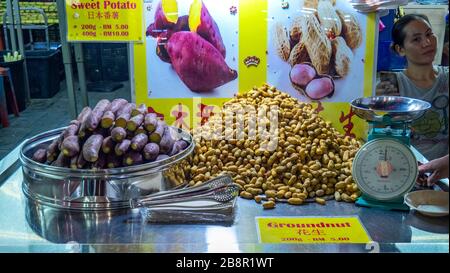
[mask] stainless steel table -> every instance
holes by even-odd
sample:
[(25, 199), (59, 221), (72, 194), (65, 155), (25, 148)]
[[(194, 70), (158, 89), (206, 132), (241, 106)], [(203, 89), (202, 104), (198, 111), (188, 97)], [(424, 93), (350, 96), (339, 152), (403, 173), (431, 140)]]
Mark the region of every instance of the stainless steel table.
[[(313, 203), (301, 206), (293, 206), (279, 203), (275, 210), (264, 210), (253, 201), (246, 200), (239, 198), (237, 202), (236, 218), (233, 224), (227, 225), (193, 224), (151, 224), (143, 222), (138, 211), (128, 210), (105, 212), (77, 212), (61, 211), (39, 205), (27, 199), (21, 190), (22, 172), (18, 160), (19, 146), (0, 162), (0, 252), (248, 252), (252, 253), (281, 252), (367, 252), (371, 251), (390, 252), (449, 252), (449, 217), (434, 218), (426, 217), (414, 212), (387, 211), (358, 207), (353, 204), (331, 201), (324, 206)], [(377, 246), (362, 244), (267, 244), (259, 242), (255, 219), (259, 216), (285, 217), (300, 216), (358, 216), (370, 236)], [(419, 160), (425, 160), (418, 154)], [(446, 183), (448, 189), (448, 179)]]

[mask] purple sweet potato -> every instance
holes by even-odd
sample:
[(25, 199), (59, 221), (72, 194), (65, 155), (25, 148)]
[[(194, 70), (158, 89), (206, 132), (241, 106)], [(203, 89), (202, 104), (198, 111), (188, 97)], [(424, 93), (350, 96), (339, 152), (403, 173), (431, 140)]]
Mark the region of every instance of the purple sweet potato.
[(92, 169), (99, 170), (105, 168), (106, 164), (106, 155), (100, 151), (98, 159), (94, 162), (93, 163), (91, 167)]
[(163, 160), (169, 158), (169, 156), (164, 154), (160, 154), (160, 156), (159, 154), (155, 160), (156, 161)]
[(128, 101), (122, 98), (117, 98), (119, 99), (114, 99), (111, 103), (107, 110), (113, 112), (115, 115), (118, 111), (118, 110), (125, 106), (128, 102)]
[(116, 127), (111, 130), (111, 136), (114, 141), (119, 142), (123, 141), (126, 138), (127, 134), (126, 130), (124, 128), (120, 127)]
[(42, 148), (35, 151), (32, 157), (33, 160), (40, 163), (45, 163), (45, 162), (47, 159), (47, 152), (46, 150)]
[(142, 133), (134, 136), (131, 141), (131, 149), (140, 152), (148, 142), (148, 137), (146, 134)]
[(132, 109), (133, 109), (137, 106), (133, 103), (128, 103), (122, 108), (117, 111), (116, 115), (115, 126), (118, 127), (126, 128), (127, 123), (131, 116)]
[(154, 113), (149, 113), (145, 115), (144, 120), (144, 128), (150, 133), (152, 133), (156, 128), (158, 120), (157, 115)]
[(176, 0), (161, 0), (158, 4), (155, 11), (154, 20), (154, 29), (156, 32), (165, 30), (170, 29), (174, 27), (178, 19), (178, 6)]
[(108, 153), (106, 157), (106, 167), (109, 168), (116, 168), (122, 166), (122, 157), (120, 156), (118, 156), (114, 153)]
[(150, 143), (146, 144), (142, 151), (143, 155), (145, 159), (151, 161), (155, 160), (159, 153), (159, 145), (155, 143)]
[(176, 25), (172, 28), (165, 31), (160, 32), (155, 38), (157, 38), (156, 53), (159, 58), (164, 62), (171, 63), (170, 57), (167, 51), (167, 45), (168, 41), (173, 34), (180, 31), (189, 31), (189, 24), (188, 17), (189, 16), (185, 15), (178, 18)]
[(121, 142), (116, 144), (115, 149), (115, 154), (118, 156), (120, 156), (126, 153), (129, 149), (131, 142), (130, 140), (126, 139)]
[(82, 169), (86, 164), (87, 162), (84, 158), (83, 153), (79, 153), (79, 155), (77, 157), (77, 163), (76, 161), (77, 167), (78, 169)]
[(96, 129), (99, 124), (104, 113), (110, 106), (110, 101), (106, 99), (101, 99), (97, 104), (92, 111), (87, 117), (85, 121), (85, 127), (89, 130), (93, 131)]
[(155, 50), (156, 50), (156, 54), (161, 60), (162, 61), (167, 63), (171, 63), (170, 57), (167, 51), (167, 48), (166, 48), (168, 40), (167, 35), (167, 33), (163, 33), (157, 38), (157, 42)]
[(64, 155), (68, 157), (72, 157), (79, 153), (80, 149), (79, 141), (78, 136), (74, 135), (66, 137), (62, 143), (61, 147), (61, 151)]
[(82, 151), (84, 159), (89, 162), (94, 162), (98, 159), (100, 148), (101, 150), (102, 143), (104, 138), (102, 135), (98, 134), (92, 134), (86, 141), (83, 146)]
[(143, 163), (143, 158), (141, 153), (136, 151), (129, 151), (124, 155), (123, 159), (123, 163), (126, 167), (127, 166), (135, 165)]
[(207, 41), (194, 32), (181, 31), (173, 34), (168, 43), (167, 48), (173, 67), (180, 78), (189, 89), (195, 92), (206, 92), (225, 84), (237, 78), (237, 72), (229, 67), (226, 63), (224, 58), (218, 50)]
[(82, 123), (85, 122), (86, 119), (89, 114), (90, 114), (92, 110), (89, 106), (85, 106), (87, 107), (84, 107), (76, 119)]
[(145, 115), (146, 113), (147, 115), (148, 110), (146, 104), (142, 103), (138, 106), (135, 107), (137, 108), (132, 109), (131, 116), (133, 117), (139, 114)]
[(77, 135), (78, 129), (79, 129), (77, 125), (76, 124), (72, 124), (68, 126), (63, 132), (63, 140), (70, 136), (74, 136)]
[(52, 166), (61, 167), (68, 167), (70, 163), (70, 158), (65, 156), (64, 155), (61, 151), (56, 159), (56, 160), (51, 163)]
[(55, 160), (58, 155), (59, 151), (58, 142), (58, 138), (56, 138), (50, 143), (46, 150), (47, 151), (46, 154), (47, 161), (51, 163), (52, 162)]
[(144, 120), (144, 116), (143, 114), (139, 114), (132, 117), (127, 121), (127, 125), (126, 127), (130, 132), (134, 132), (143, 122)]
[(78, 129), (78, 127), (82, 124), (81, 123), (79, 120), (75, 119), (76, 120), (71, 120), (69, 124), (69, 126), (72, 125), (76, 125)]
[(189, 14), (189, 29), (197, 33), (198, 34), (216, 48), (225, 59), (226, 54), (226, 50), (218, 27), (202, 0), (194, 0), (190, 7)]
[(106, 154), (108, 154), (113, 150), (115, 146), (115, 142), (113, 140), (112, 136), (108, 136), (103, 139), (102, 146), (102, 152)]
[(174, 155), (180, 152), (185, 149), (188, 145), (188, 141), (187, 143), (186, 141), (181, 139), (182, 140), (178, 140), (173, 144), (172, 149), (169, 153), (170, 156)]
[(160, 149), (160, 153), (162, 154), (166, 154), (172, 150), (173, 144), (174, 144), (176, 140), (173, 135), (172, 129), (171, 128), (166, 126), (163, 134), (159, 143)]
[(157, 125), (155, 131), (150, 134), (149, 139), (150, 142), (158, 143), (160, 142), (165, 130), (165, 129), (167, 126), (165, 122), (161, 120), (158, 120)]
[(143, 126), (144, 125), (142, 125), (138, 127), (134, 133), (135, 136), (142, 133), (144, 134), (148, 133), (147, 132)]
[(78, 169), (78, 163), (77, 165), (79, 155), (80, 154), (76, 155), (70, 158), (70, 163), (69, 167), (72, 169)]
[(104, 128), (110, 128), (113, 124), (115, 120), (115, 116), (113, 112), (111, 111), (106, 111), (103, 115), (101, 119), (101, 127)]

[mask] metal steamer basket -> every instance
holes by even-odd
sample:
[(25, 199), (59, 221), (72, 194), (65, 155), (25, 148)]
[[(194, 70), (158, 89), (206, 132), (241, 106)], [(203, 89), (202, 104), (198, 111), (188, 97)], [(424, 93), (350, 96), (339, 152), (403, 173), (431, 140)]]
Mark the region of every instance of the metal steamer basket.
[(61, 209), (95, 211), (130, 208), (129, 200), (156, 192), (181, 187), (186, 184), (187, 178), (183, 168), (187, 163), (188, 156), (192, 154), (195, 144), (191, 135), (186, 131), (177, 129), (180, 137), (189, 143), (188, 147), (180, 153), (165, 159), (139, 165), (118, 168), (97, 170), (85, 169), (73, 169), (42, 164), (32, 160), (33, 153), (40, 148), (46, 148), (52, 140), (58, 137), (65, 128), (61, 128), (42, 133), (26, 141), (21, 148), (20, 157), (24, 177), (22, 188), (27, 197), (41, 204)]

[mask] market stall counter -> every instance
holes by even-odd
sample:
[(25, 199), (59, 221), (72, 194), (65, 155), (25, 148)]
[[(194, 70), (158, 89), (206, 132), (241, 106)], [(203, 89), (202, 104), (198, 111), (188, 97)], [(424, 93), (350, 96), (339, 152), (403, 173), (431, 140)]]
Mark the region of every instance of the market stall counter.
[[(22, 191), (23, 174), (19, 160), (20, 145), (4, 158), (0, 163), (0, 252), (154, 252), (158, 253), (169, 252), (235, 252), (252, 253), (327, 252), (337, 253), (344, 252), (449, 252), (449, 217), (429, 217), (415, 212), (389, 211), (357, 206), (353, 203), (330, 201), (324, 206), (317, 203), (310, 203), (300, 206), (294, 206), (284, 203), (277, 203), (276, 209), (266, 210), (253, 201), (237, 198), (234, 220), (228, 223), (186, 224), (177, 223), (173, 224), (149, 223), (141, 215), (139, 209), (118, 209), (106, 211), (73, 211), (57, 209), (42, 205), (25, 197)], [(357, 217), (370, 238), (370, 243), (351, 243), (347, 242), (329, 243), (318, 243), (284, 242), (267, 243), (261, 240), (261, 232), (257, 224), (257, 220), (265, 217), (272, 219), (279, 219), (303, 217), (319, 217), (326, 220), (335, 217)], [(448, 192), (448, 179), (438, 185)], [(420, 161), (426, 160), (413, 148), (414, 153)]]

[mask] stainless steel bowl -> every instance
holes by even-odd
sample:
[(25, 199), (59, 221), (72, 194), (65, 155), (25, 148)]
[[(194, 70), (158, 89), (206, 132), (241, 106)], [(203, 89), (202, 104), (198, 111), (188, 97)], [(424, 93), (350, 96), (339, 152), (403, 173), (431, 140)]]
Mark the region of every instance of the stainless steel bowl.
[(97, 170), (85, 169), (72, 169), (47, 165), (32, 160), (32, 155), (37, 149), (47, 147), (53, 139), (57, 138), (65, 128), (61, 128), (39, 134), (26, 141), (21, 148), (20, 155), (24, 179), (22, 187), (26, 196), (42, 204), (58, 208), (80, 210), (104, 210), (124, 208), (129, 208), (129, 199), (138, 197), (162, 190), (167, 190), (185, 185), (187, 179), (184, 169), (187, 157), (192, 154), (195, 144), (191, 135), (184, 130), (180, 131), (180, 136), (190, 144), (186, 149), (179, 153), (166, 159), (134, 166), (118, 168)]
[(351, 104), (352, 109), (358, 117), (373, 122), (382, 122), (389, 121), (394, 123), (401, 122), (410, 122), (419, 118), (431, 107), (430, 103), (418, 99), (396, 96), (377, 96), (375, 97), (359, 98), (352, 101)]

